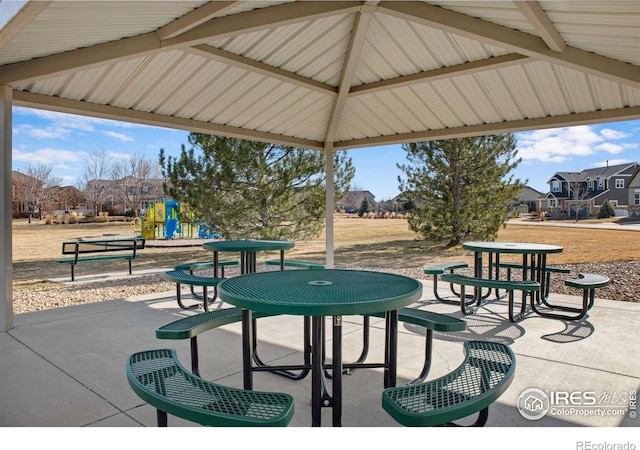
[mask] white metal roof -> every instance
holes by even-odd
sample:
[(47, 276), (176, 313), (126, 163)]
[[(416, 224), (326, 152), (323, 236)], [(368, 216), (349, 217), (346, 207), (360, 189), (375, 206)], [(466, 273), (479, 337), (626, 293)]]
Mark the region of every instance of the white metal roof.
[(235, 2), (169, 1), (31, 1), (18, 10), (15, 2), (0, 1), (0, 55), (0, 84), (12, 87), (14, 104), (320, 149), (328, 145), (340, 149), (461, 136), (640, 118), (640, 1), (391, 1), (321, 2), (245, 1)]

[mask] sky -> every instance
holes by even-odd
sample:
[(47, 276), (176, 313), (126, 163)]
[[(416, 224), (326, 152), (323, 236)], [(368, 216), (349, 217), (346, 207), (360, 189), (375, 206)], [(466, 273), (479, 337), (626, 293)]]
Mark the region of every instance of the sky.
[[(105, 150), (116, 160), (142, 154), (147, 159), (157, 160), (160, 148), (164, 148), (167, 155), (178, 156), (183, 143), (187, 145), (188, 132), (47, 111), (13, 106), (13, 170), (25, 171), (29, 165), (43, 164), (52, 168), (52, 174), (63, 179), (63, 185), (74, 185), (82, 175), (86, 156), (94, 151)], [(556, 172), (572, 172), (592, 168), (640, 161), (640, 120), (515, 133), (519, 157), (523, 159), (513, 173), (514, 177), (526, 181), (528, 186), (545, 194), (549, 189), (547, 182)], [(404, 175), (396, 166), (406, 162), (406, 153), (399, 145), (354, 149), (347, 152), (357, 170), (351, 186), (372, 192), (377, 201), (389, 200), (399, 194), (397, 177)]]

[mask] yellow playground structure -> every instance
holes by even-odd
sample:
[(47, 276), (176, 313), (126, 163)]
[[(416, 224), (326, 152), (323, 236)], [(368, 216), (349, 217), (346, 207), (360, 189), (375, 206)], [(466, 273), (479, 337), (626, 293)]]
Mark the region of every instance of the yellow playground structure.
[(199, 238), (208, 239), (220, 237), (219, 233), (214, 232), (194, 219), (193, 213), (186, 207), (181, 213), (181, 207), (180, 203), (174, 200), (168, 200), (164, 199), (160, 202), (156, 202), (149, 205), (146, 213), (142, 218), (134, 221), (134, 227), (141, 230), (141, 236), (146, 239), (154, 239), (159, 238), (172, 239), (178, 237)]

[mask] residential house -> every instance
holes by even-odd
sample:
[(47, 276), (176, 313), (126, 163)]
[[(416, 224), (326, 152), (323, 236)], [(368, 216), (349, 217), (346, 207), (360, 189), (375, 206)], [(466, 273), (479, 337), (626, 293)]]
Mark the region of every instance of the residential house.
[(640, 166), (636, 168), (636, 169), (629, 179), (627, 183), (627, 187), (629, 216), (634, 217), (640, 217)]
[(130, 176), (117, 180), (93, 180), (87, 183), (86, 196), (87, 194), (87, 207), (91, 210), (99, 212), (106, 211), (113, 215), (122, 215), (133, 207), (139, 210), (145, 210), (149, 205), (161, 200), (163, 195), (163, 179), (140, 179)]
[(525, 214), (532, 212), (538, 211), (540, 199), (544, 197), (544, 194), (528, 186), (524, 186), (521, 191), (519, 195), (514, 199), (514, 206), (520, 213)]
[(365, 198), (368, 200), (372, 210), (375, 211), (378, 209), (378, 205), (373, 194), (369, 190), (365, 191), (350, 191), (335, 203), (335, 207), (337, 211), (343, 211), (349, 213), (357, 212), (361, 206)]
[(17, 171), (12, 171), (12, 217), (28, 217), (29, 213), (29, 206), (25, 200), (23, 193), (24, 187), (37, 182), (37, 180), (27, 175)]
[(628, 184), (640, 165), (634, 162), (630, 163), (588, 169), (578, 172), (558, 172), (549, 179), (550, 190), (541, 201), (542, 208), (548, 211), (552, 217), (574, 216), (576, 209), (582, 216), (590, 216), (607, 201), (614, 208), (622, 208), (626, 209), (629, 205), (629, 193), (627, 189)]

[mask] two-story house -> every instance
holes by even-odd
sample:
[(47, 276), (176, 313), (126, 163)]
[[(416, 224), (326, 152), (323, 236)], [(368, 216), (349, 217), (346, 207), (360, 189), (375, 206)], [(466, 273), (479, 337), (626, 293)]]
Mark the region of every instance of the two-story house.
[(614, 208), (629, 207), (629, 193), (627, 187), (630, 180), (640, 166), (637, 162), (588, 169), (578, 172), (558, 172), (549, 179), (550, 190), (543, 198), (541, 207), (553, 214), (563, 214), (574, 215), (577, 209), (581, 215), (590, 215), (606, 201)]

